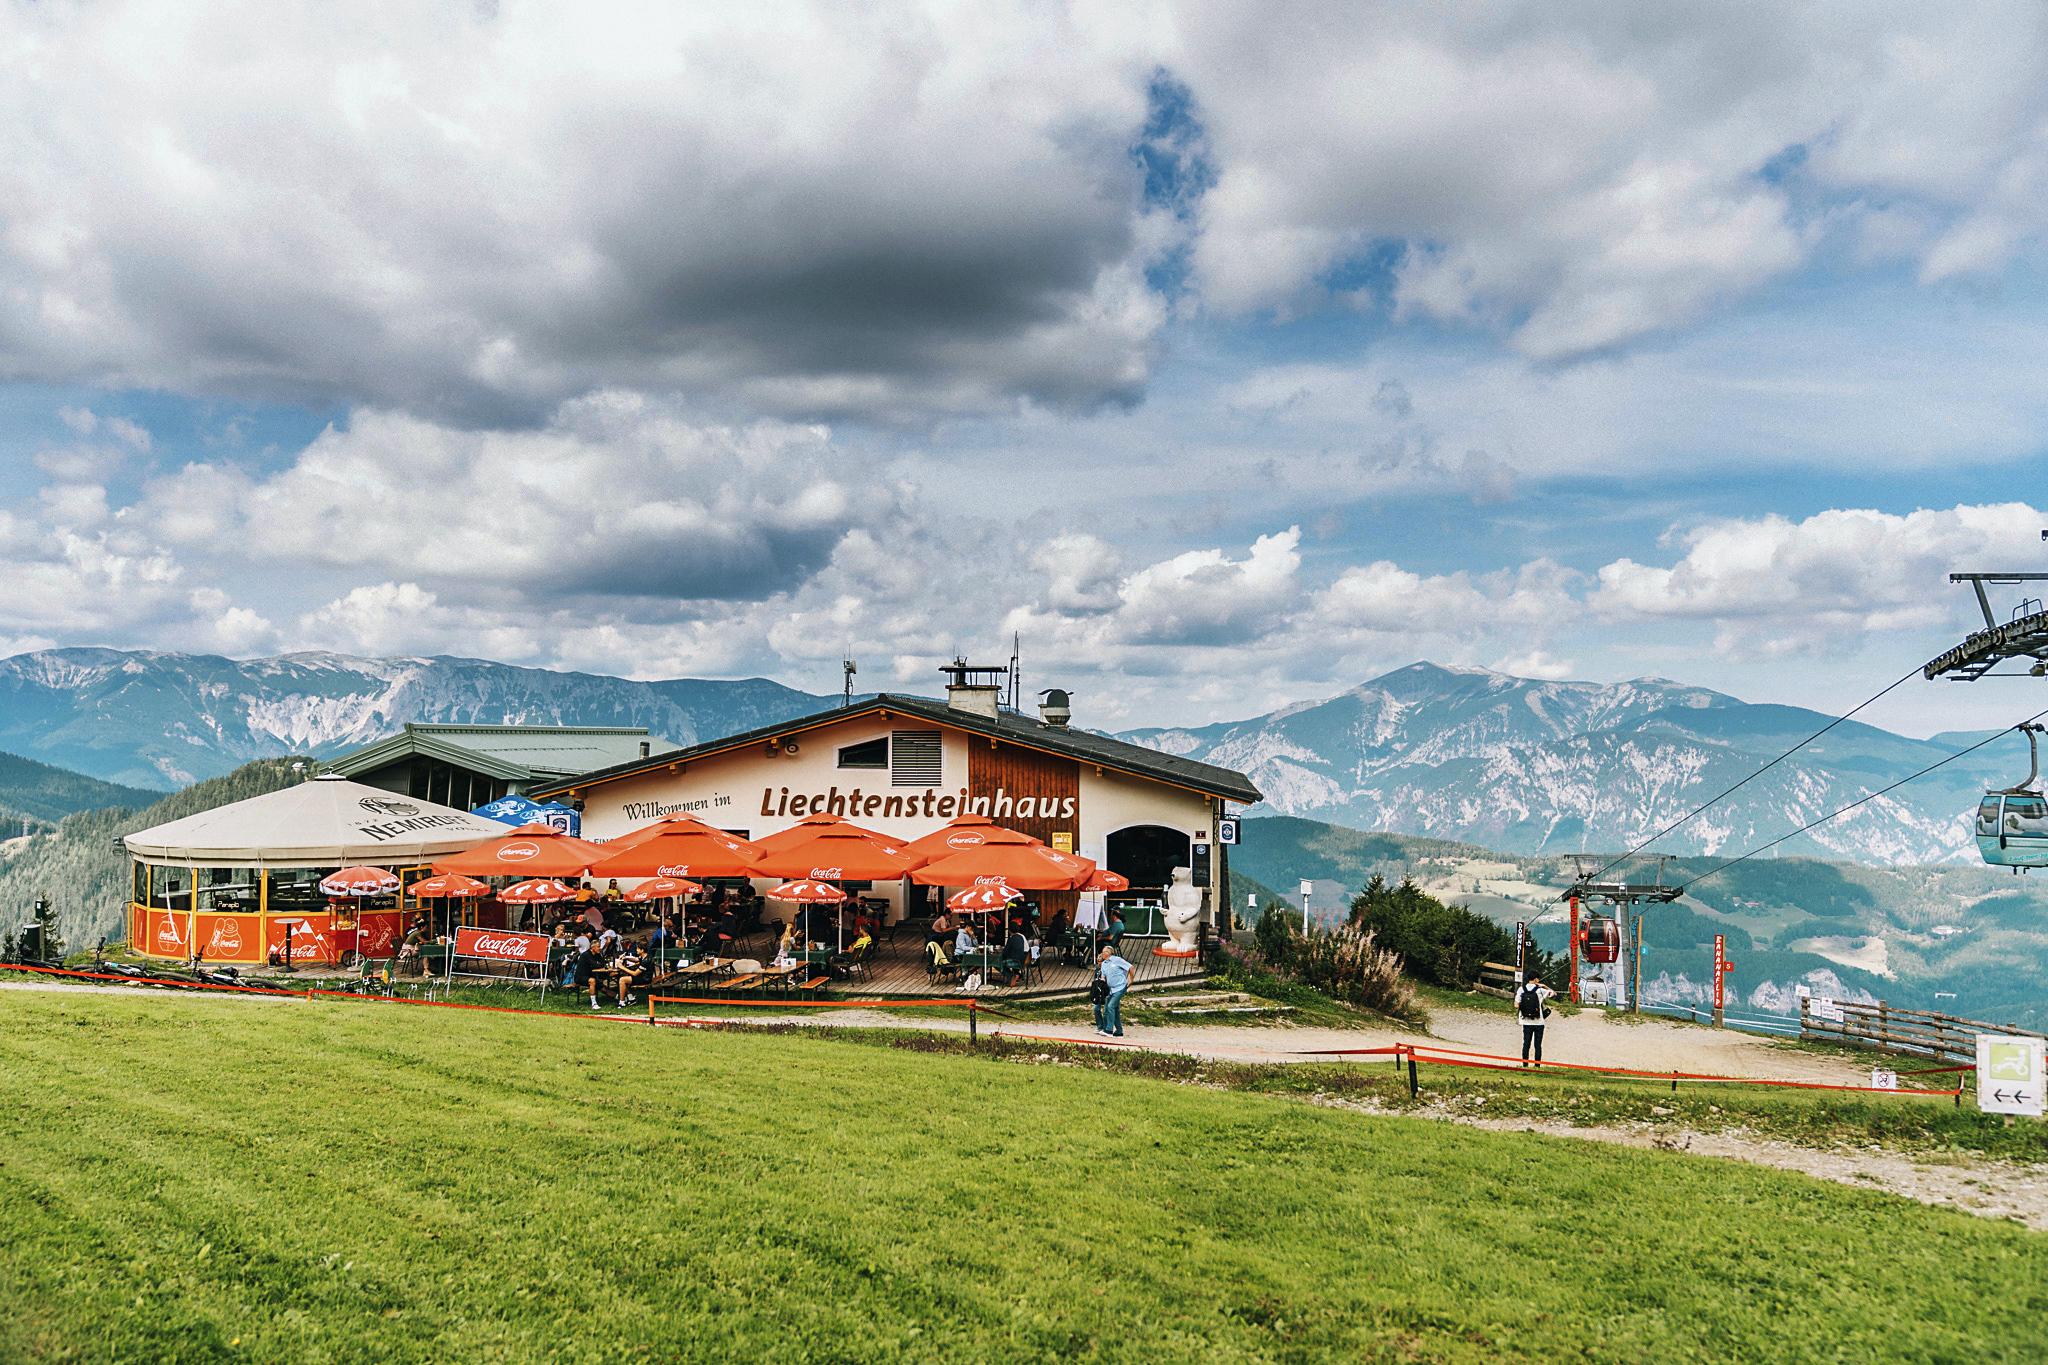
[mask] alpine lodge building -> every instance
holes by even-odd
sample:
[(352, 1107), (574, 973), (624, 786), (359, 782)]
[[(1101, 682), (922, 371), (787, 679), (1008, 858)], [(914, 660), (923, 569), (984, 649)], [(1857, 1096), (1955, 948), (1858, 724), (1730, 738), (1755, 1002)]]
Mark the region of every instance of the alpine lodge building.
[[(1203, 897), (1203, 922), (1216, 927), (1226, 893), (1230, 805), (1256, 803), (1261, 793), (1240, 773), (1070, 727), (1066, 693), (1049, 690), (1036, 718), (1001, 706), (1000, 670), (950, 665), (946, 701), (884, 693), (839, 707), (688, 747), (641, 757), (531, 789), (531, 795), (581, 808), (584, 838), (609, 840), (667, 816), (687, 814), (749, 840), (780, 832), (808, 816), (831, 814), (906, 842), (934, 832), (957, 817), (976, 814), (1063, 852), (1078, 853), (1128, 879), (1131, 888), (1110, 898), (1126, 905), (1130, 932), (1143, 936), (1154, 930), (1150, 908), (1163, 903), (1176, 868), (1188, 868)], [(885, 922), (930, 916), (936, 889), (902, 881), (871, 884), (861, 896), (887, 905)], [(1047, 916), (1075, 907), (1077, 893), (1049, 891), (1034, 896)]]

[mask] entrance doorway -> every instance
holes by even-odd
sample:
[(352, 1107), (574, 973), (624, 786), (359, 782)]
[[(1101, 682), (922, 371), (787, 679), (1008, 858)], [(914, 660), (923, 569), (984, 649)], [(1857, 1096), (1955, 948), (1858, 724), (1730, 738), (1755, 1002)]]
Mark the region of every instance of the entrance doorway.
[(1191, 838), (1185, 831), (1154, 825), (1137, 825), (1110, 833), (1106, 840), (1106, 866), (1130, 880), (1133, 890), (1162, 890), (1171, 884), (1173, 868), (1191, 865)]

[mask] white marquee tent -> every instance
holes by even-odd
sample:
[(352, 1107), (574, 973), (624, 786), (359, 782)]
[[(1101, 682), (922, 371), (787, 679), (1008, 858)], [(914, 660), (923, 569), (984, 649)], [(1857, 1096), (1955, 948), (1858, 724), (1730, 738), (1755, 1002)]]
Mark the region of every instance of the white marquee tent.
[(449, 807), (395, 794), (329, 774), (288, 788), (209, 810), (126, 836), (124, 841), (131, 856), (147, 864), (283, 868), (326, 867), (362, 862), (381, 865), (415, 863), (462, 850), (506, 833), (504, 824)]

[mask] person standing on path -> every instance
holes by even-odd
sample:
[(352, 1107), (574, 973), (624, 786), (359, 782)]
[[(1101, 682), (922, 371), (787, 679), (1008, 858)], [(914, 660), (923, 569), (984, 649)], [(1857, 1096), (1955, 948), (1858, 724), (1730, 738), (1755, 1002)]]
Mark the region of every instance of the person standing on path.
[(1124, 1033), (1120, 1011), (1121, 1001), (1129, 985), (1133, 965), (1123, 958), (1113, 946), (1104, 946), (1100, 952), (1097, 971), (1107, 990), (1101, 1006), (1098, 1031), (1108, 1036), (1122, 1037)]
[(1532, 1045), (1535, 1065), (1542, 1063), (1543, 1036), (1549, 1012), (1546, 1001), (1555, 993), (1537, 977), (1530, 977), (1519, 986), (1514, 997), (1515, 1008), (1522, 1025), (1521, 1059), (1525, 1067), (1531, 1064)]

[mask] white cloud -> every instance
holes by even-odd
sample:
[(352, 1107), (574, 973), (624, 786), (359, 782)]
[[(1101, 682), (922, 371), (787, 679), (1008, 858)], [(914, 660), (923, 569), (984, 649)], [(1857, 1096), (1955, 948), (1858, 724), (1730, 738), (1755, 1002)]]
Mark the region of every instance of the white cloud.
[(766, 421), (733, 426), (697, 422), (667, 405), (622, 393), (601, 393), (564, 405), (543, 428), (532, 431), (464, 430), (394, 413), (361, 410), (322, 434), (280, 472), (256, 478), (221, 463), (192, 465), (151, 487), (148, 503), (131, 518), (177, 545), (197, 548), (229, 540), (240, 557), (468, 586), (474, 592), (538, 601), (557, 595), (685, 601), (765, 597), (800, 583), (828, 559), (837, 543), (855, 524), (884, 522), (894, 514), (897, 491), (865, 480), (848, 482), (825, 429)]
[(15, 375), (298, 397), (502, 420), (530, 419), (593, 387), (724, 390), (767, 410), (895, 412), (1009, 407), (1021, 398), (1063, 407), (1129, 399), (1144, 382), (1163, 308), (1141, 278), (1149, 254), (1128, 147), (1146, 113), (1139, 29), (1113, 14), (1085, 24), (1047, 7), (680, 6), (610, 0), (567, 8), (525, 4), (396, 10), (373, 21), (324, 5), (258, 2), (177, 11), (143, 4), (14, 9), (0, 51), (0, 201), (11, 206), (0, 242), (0, 358)]
[(1948, 584), (1946, 574), (1958, 570), (1992, 570), (2037, 562), (2045, 513), (2024, 503), (1919, 510), (1904, 516), (1860, 509), (1829, 510), (1798, 521), (1779, 516), (1717, 522), (1679, 535), (1685, 553), (1669, 567), (1645, 565), (1626, 557), (1603, 566), (1591, 605), (1610, 619), (1710, 620), (1722, 628), (1721, 645), (1778, 654), (1834, 646), (1828, 634), (1934, 628), (1957, 622), (1968, 595)]
[[(1944, 226), (1922, 245), (1927, 279), (2000, 267), (2048, 218), (2048, 91), (2039, 80), (2048, 32), (2037, 7), (1995, 4), (1967, 15), (1909, 7), (1620, 10), (1532, 3), (1469, 9), (1429, 7), (1376, 11), (1367, 23), (1320, 5), (1211, 7), (1180, 13), (1175, 68), (1193, 87), (1217, 162), (1217, 185), (1201, 204), (1194, 266), (1203, 296), (1223, 311), (1302, 308), (1333, 296), (1376, 305), (1389, 290), (1397, 312), (1497, 329), (1523, 354), (1544, 360), (1585, 356), (1688, 323), (1804, 263), (1817, 238), (1811, 199), (1835, 204), (1842, 222), (1912, 204)], [(1351, 283), (1351, 264), (1377, 254), (1391, 281)]]

